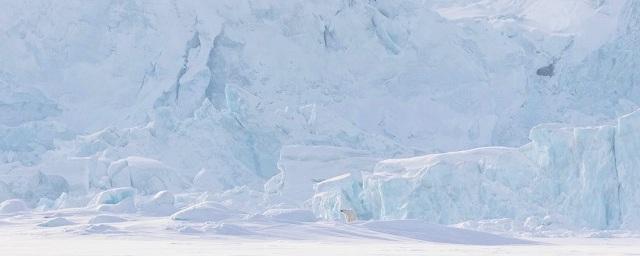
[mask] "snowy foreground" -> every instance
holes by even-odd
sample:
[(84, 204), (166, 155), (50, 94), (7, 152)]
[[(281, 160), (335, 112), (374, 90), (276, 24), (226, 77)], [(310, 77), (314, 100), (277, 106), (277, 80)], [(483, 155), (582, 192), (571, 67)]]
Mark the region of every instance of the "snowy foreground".
[(423, 255), (427, 254), (448, 255), (636, 255), (640, 249), (640, 237), (627, 234), (627, 238), (608, 239), (604, 238), (540, 238), (518, 239), (409, 220), (401, 221), (379, 221), (348, 224), (333, 222), (305, 222), (293, 217), (289, 220), (254, 216), (243, 219), (230, 220), (217, 224), (213, 222), (200, 223), (176, 221), (163, 217), (144, 217), (132, 214), (106, 215), (83, 209), (67, 209), (69, 210), (41, 213), (28, 213), (12, 216), (0, 215), (0, 255), (168, 255), (257, 255)]
[(192, 239), (161, 239), (137, 237), (121, 237), (115, 238), (93, 237), (84, 237), (71, 239), (59, 238), (50, 238), (34, 240), (29, 237), (1, 237), (0, 241), (5, 245), (0, 250), (3, 255), (40, 255), (44, 248), (56, 248), (45, 255), (63, 255), (67, 256), (84, 255), (214, 255), (271, 255), (424, 255), (428, 254), (437, 255), (615, 255), (636, 255), (640, 248), (637, 244), (638, 240), (627, 240), (623, 241), (600, 239), (560, 239), (544, 240), (550, 244), (536, 245), (475, 246), (425, 243), (412, 241), (357, 241), (349, 242), (327, 241), (260, 241), (236, 239), (220, 240)]

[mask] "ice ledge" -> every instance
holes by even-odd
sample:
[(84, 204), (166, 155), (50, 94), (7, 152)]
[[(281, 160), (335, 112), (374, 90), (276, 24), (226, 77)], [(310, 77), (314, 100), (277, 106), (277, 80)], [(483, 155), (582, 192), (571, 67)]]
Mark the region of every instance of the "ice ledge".
[(362, 180), (349, 181), (356, 186), (359, 182), (361, 191), (354, 199), (354, 189), (345, 190), (345, 179), (333, 179), (340, 183), (333, 186), (325, 183), (321, 190), (317, 188), (314, 209), (317, 216), (327, 218), (341, 218), (332, 212), (337, 208), (326, 202), (338, 202), (342, 205), (351, 205), (361, 215), (377, 219), (421, 219), (436, 223), (449, 224), (472, 220), (510, 218), (516, 223), (525, 224), (538, 223), (529, 229), (550, 228), (640, 229), (640, 215), (636, 214), (640, 205), (640, 110), (618, 118), (617, 124), (592, 127), (571, 127), (555, 124), (547, 124), (534, 127), (529, 134), (531, 142), (519, 148), (491, 147), (402, 159), (390, 159), (379, 162), (372, 171), (363, 173)]

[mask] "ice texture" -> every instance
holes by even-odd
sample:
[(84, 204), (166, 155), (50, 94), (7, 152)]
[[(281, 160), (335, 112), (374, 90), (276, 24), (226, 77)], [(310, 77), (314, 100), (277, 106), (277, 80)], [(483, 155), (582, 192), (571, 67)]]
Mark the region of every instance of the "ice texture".
[(106, 171), (106, 176), (102, 176), (107, 180), (109, 187), (132, 187), (142, 194), (154, 194), (163, 190), (180, 191), (186, 189), (186, 184), (180, 176), (172, 169), (163, 164), (159, 161), (152, 159), (137, 157), (128, 157), (110, 163)]
[(132, 198), (136, 195), (136, 190), (130, 187), (119, 187), (121, 188), (116, 188), (103, 191), (97, 194), (88, 205), (92, 206), (104, 204), (116, 204), (121, 202), (127, 199)]
[(344, 210), (353, 210), (358, 218), (367, 219), (371, 217), (371, 214), (362, 201), (362, 182), (360, 176), (352, 176), (352, 173), (347, 173), (323, 181), (318, 183), (314, 186), (315, 193), (312, 199), (312, 208), (317, 217), (324, 219), (337, 220), (341, 220), (345, 221), (345, 216), (339, 211)]
[(639, 203), (637, 166), (640, 156), (636, 153), (640, 140), (640, 110), (617, 119), (617, 124), (591, 127), (570, 127), (556, 124), (540, 125), (533, 128), (530, 133), (531, 142), (519, 148), (492, 147), (403, 159), (390, 159), (379, 162), (371, 172), (365, 172), (361, 181), (344, 175), (317, 184), (313, 204), (316, 215), (329, 219), (341, 219), (336, 213), (338, 208), (352, 207), (361, 215), (371, 214), (371, 218), (387, 220), (398, 219), (422, 219), (433, 223), (450, 224), (471, 220), (508, 218), (527, 225), (548, 225), (602, 229), (637, 229), (640, 216), (636, 215)]
[(640, 207), (640, 157), (638, 153), (640, 149), (640, 111), (637, 111), (619, 118), (615, 132), (615, 162), (617, 179), (618, 183), (616, 188), (617, 192), (620, 205), (618, 205), (621, 220), (626, 227), (636, 229), (640, 229), (640, 216), (637, 211)]
[[(633, 85), (636, 54), (625, 51), (636, 46), (638, 4), (633, 1), (605, 1), (599, 4), (575, 0), (557, 3), (526, 0), (514, 4), (507, 1), (344, 1), (312, 2), (296, 1), (258, 4), (251, 1), (193, 1), (177, 4), (146, 2), (126, 4), (115, 1), (84, 5), (72, 1), (54, 5), (13, 3), (2, 10), (0, 54), (7, 60), (0, 65), (0, 90), (8, 92), (0, 96), (0, 159), (2, 170), (20, 172), (32, 166), (43, 166), (46, 174), (59, 173), (73, 185), (83, 166), (77, 162), (98, 160), (107, 165), (133, 156), (159, 160), (190, 180), (201, 170), (208, 170), (195, 183), (203, 190), (227, 190), (245, 184), (256, 190), (279, 171), (277, 166), (283, 145), (344, 147), (364, 151), (376, 156), (399, 157), (493, 145), (515, 146), (526, 141), (527, 130), (539, 123), (557, 121), (594, 124), (637, 107), (638, 92)], [(553, 63), (554, 77), (539, 77), (535, 70)], [(105, 188), (108, 180), (90, 179), (88, 185)]]
[(359, 175), (360, 171), (371, 169), (377, 160), (367, 152), (341, 147), (315, 146), (302, 146), (288, 145), (281, 149), (278, 164), (279, 173), (274, 176), (265, 183), (265, 191), (269, 196), (269, 201), (273, 203), (281, 202), (295, 206), (303, 206), (305, 201), (310, 199), (314, 194), (313, 190), (314, 184), (320, 183), (329, 178), (347, 172), (352, 172), (356, 175)]
[(29, 210), (29, 209), (25, 202), (19, 199), (10, 199), (4, 201), (0, 203), (0, 213), (5, 214), (11, 214), (25, 211)]
[(91, 208), (95, 208), (96, 210), (109, 212), (116, 213), (129, 213), (136, 212), (137, 210), (135, 203), (136, 190), (130, 187), (122, 187), (120, 188), (116, 188), (103, 191), (99, 193), (91, 200), (87, 206)]
[(4, 198), (19, 198), (32, 205), (36, 205), (40, 200), (55, 200), (64, 193), (69, 192), (69, 183), (63, 177), (56, 175), (48, 175), (36, 170), (35, 172), (24, 172), (20, 174), (12, 175), (8, 175), (0, 176), (5, 181), (0, 183), (0, 199)]
[(213, 171), (205, 169), (201, 169), (195, 176), (192, 183), (194, 188), (205, 191), (211, 191), (218, 192), (222, 191), (225, 186), (219, 179), (221, 175), (216, 175)]
[(130, 198), (126, 198), (119, 202), (114, 204), (105, 204), (97, 205), (95, 208), (96, 210), (101, 211), (113, 213), (133, 213), (137, 211), (137, 209), (135, 205), (135, 201), (133, 197), (128, 197)]
[[(529, 0), (513, 1), (458, 0), (391, 0), (308, 1), (198, 0), (174, 2), (106, 0), (92, 3), (73, 0), (55, 3), (11, 2), (0, 8), (0, 154), (0, 200), (22, 199), (29, 208), (44, 210), (84, 206), (93, 195), (108, 191), (105, 201), (89, 204), (103, 211), (167, 215), (204, 200), (216, 202), (234, 210), (261, 213), (270, 208), (313, 208), (317, 218), (341, 219), (340, 209), (351, 209), (364, 219), (420, 218), (439, 223), (508, 218), (538, 226), (551, 222), (590, 228), (640, 228), (634, 209), (639, 209), (640, 162), (637, 158), (636, 113), (620, 118), (616, 125), (609, 120), (636, 110), (640, 104), (639, 69), (640, 1)], [(111, 190), (129, 186), (137, 191), (132, 197)], [(379, 159), (396, 159), (432, 154), (411, 159), (384, 161), (373, 167)], [(535, 125), (551, 122), (568, 123), (564, 125)]]

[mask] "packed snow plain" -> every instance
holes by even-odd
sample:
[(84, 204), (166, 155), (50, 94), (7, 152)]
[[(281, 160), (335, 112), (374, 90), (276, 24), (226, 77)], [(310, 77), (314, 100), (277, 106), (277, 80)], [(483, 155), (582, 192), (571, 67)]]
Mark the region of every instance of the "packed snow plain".
[[(0, 231), (0, 255), (201, 255), (215, 253), (225, 255), (344, 254), (361, 255), (513, 255), (632, 255), (640, 252), (640, 85), (640, 2), (632, 0), (497, 0), (366, 1), (362, 0), (308, 1), (67, 1), (2, 1), (0, 12)], [(341, 209), (354, 212), (359, 220), (348, 224)]]

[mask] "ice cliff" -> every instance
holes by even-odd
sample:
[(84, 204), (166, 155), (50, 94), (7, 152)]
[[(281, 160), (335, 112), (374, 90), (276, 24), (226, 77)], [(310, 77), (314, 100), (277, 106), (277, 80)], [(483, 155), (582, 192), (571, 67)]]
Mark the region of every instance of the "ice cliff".
[(591, 127), (570, 127), (552, 124), (535, 126), (530, 133), (530, 143), (517, 148), (501, 147), (491, 147), (403, 159), (390, 159), (379, 162), (373, 170), (362, 174), (362, 179), (348, 179), (344, 176), (334, 178), (316, 186), (316, 194), (313, 201), (316, 214), (328, 218), (341, 218), (335, 213), (335, 208), (345, 208), (358, 209), (359, 215), (379, 219), (422, 219), (436, 223), (451, 224), (472, 220), (507, 218), (539, 227), (544, 220), (559, 227), (585, 227), (597, 229), (640, 229), (640, 216), (637, 212), (640, 206), (639, 169), (640, 157), (637, 153), (640, 148), (640, 110), (618, 118), (617, 124)]
[[(640, 93), (637, 85), (640, 8), (639, 1), (463, 0), (396, 1), (378, 0), (283, 1), (226, 0), (220, 1), (161, 1), (111, 0), (96, 2), (74, 1), (7, 1), (0, 12), (0, 199), (20, 198), (30, 207), (85, 206), (94, 195), (123, 187), (134, 188), (138, 196), (147, 197), (164, 190), (176, 194), (177, 207), (195, 201), (224, 201), (228, 207), (257, 212), (272, 206), (315, 207), (324, 218), (339, 218), (339, 214), (321, 209), (356, 208), (367, 218), (429, 218), (444, 224), (469, 219), (558, 215), (577, 216), (573, 224), (600, 228), (637, 227), (630, 209), (637, 207), (625, 196), (636, 195), (630, 184), (635, 179), (632, 144), (619, 144), (629, 129), (624, 124), (582, 129), (537, 126), (530, 132), (531, 145), (521, 148), (489, 148), (395, 162), (391, 160), (379, 163), (372, 175), (360, 177), (380, 159), (408, 157), (490, 146), (514, 147), (526, 143), (529, 130), (540, 123), (556, 122), (585, 126), (601, 124), (638, 108)], [(428, 190), (453, 189), (433, 195), (415, 187), (410, 177), (431, 166)], [(417, 207), (419, 200), (445, 199), (454, 194), (470, 205), (447, 203)], [(446, 171), (456, 169), (469, 175), (469, 180), (457, 180)], [(376, 192), (374, 188), (398, 190), (395, 198)], [(517, 198), (523, 209), (515, 210), (505, 201)], [(396, 167), (412, 161), (421, 168)], [(616, 152), (604, 149), (609, 142)]]

